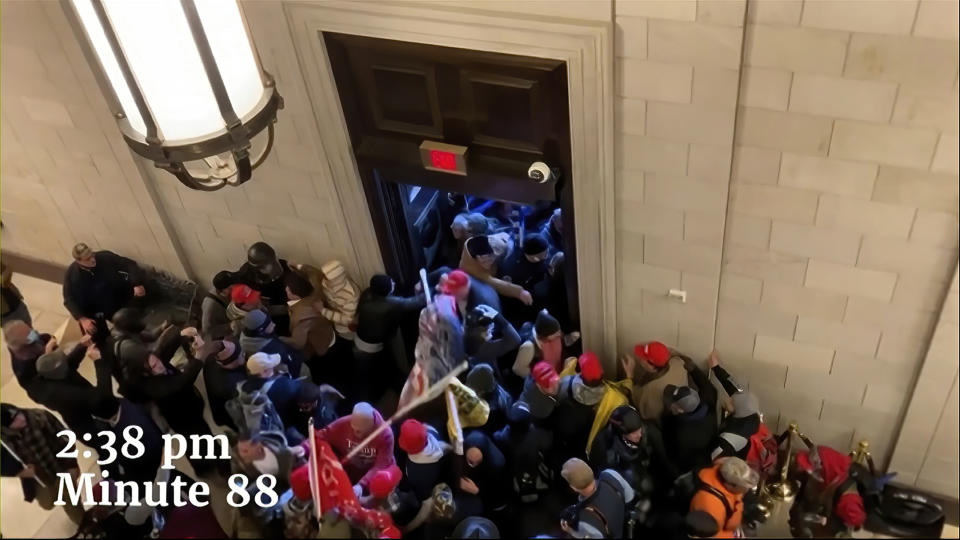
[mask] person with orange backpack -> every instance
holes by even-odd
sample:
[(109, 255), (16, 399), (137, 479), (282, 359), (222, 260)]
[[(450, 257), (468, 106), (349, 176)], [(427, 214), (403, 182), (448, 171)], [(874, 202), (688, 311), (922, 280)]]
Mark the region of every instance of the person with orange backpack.
[(690, 510), (685, 520), (688, 534), (693, 537), (736, 538), (742, 536), (741, 525), (743, 519), (744, 505), (743, 501), (744, 495), (756, 487), (759, 476), (745, 461), (736, 457), (729, 457), (719, 460), (715, 465), (700, 470), (696, 476), (697, 489), (690, 503)]

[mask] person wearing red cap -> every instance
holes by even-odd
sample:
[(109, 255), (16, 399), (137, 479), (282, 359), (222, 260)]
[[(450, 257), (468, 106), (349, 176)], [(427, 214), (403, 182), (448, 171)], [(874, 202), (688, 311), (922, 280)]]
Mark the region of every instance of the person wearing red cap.
[[(428, 276), (428, 282), (432, 283), (438, 279), (438, 291), (442, 294), (453, 296), (456, 300), (457, 307), (462, 321), (470, 310), (479, 305), (487, 305), (497, 311), (501, 311), (501, 304), (500, 299), (496, 291), (486, 283), (472, 278), (467, 272), (458, 269), (452, 270), (445, 266), (432, 272)], [(417, 288), (418, 292), (420, 288), (419, 282)]]
[(315, 538), (318, 532), (318, 525), (314, 515), (313, 500), (310, 486), (309, 473), (309, 465), (303, 465), (290, 472), (290, 483), (292, 495), (283, 506), (284, 538)]
[(394, 465), (376, 473), (371, 480), (369, 486), (370, 494), (360, 498), (361, 505), (366, 508), (383, 511), (389, 514), (393, 520), (394, 524), (407, 532), (406, 527), (414, 520), (421, 508), (421, 501), (410, 491), (397, 489), (403, 477), (403, 473), (398, 466)]
[(408, 460), (405, 469), (405, 473), (408, 483), (416, 497), (421, 501), (430, 498), (435, 485), (442, 483), (450, 484), (453, 477), (453, 458), (452, 447), (439, 439), (437, 430), (431, 426), (413, 419), (407, 419), (402, 423), (398, 439), (398, 446), (407, 454)]
[(533, 367), (524, 384), (519, 400), (527, 404), (532, 419), (536, 422), (543, 422), (553, 414), (557, 406), (560, 387), (560, 379), (558, 374), (548, 362), (538, 362)]
[(361, 498), (361, 502), (364, 507), (389, 513), (396, 525), (402, 529), (415, 518), (421, 507), (421, 503), (412, 492), (398, 489), (399, 484), (403, 478), (403, 474), (399, 467), (394, 466), (389, 469), (378, 472), (372, 481), (370, 487), (371, 493)]
[(658, 342), (649, 342), (636, 345), (634, 349), (635, 366), (632, 378), (635, 384), (632, 395), (634, 405), (644, 419), (659, 423), (664, 410), (663, 399), (663, 392), (667, 385), (688, 386), (690, 381), (682, 358), (674, 354), (665, 344)]
[(255, 310), (266, 310), (261, 301), (261, 296), (259, 292), (244, 284), (235, 284), (230, 289), (230, 302), (226, 309), (226, 314), (231, 326), (233, 337), (238, 339), (243, 329), (243, 321), (247, 314)]
[(585, 448), (589, 432), (594, 419), (597, 406), (605, 394), (606, 387), (603, 383), (603, 368), (597, 355), (591, 351), (585, 351), (577, 360), (579, 372), (562, 378), (560, 383), (559, 402), (556, 413), (558, 418), (562, 418), (562, 422), (557, 422), (556, 431), (559, 443), (568, 448), (572, 455), (578, 455)]

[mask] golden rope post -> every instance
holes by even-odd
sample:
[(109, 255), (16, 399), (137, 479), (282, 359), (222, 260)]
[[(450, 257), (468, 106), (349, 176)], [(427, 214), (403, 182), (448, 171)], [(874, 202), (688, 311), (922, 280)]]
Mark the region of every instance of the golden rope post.
[(852, 459), (853, 463), (859, 464), (867, 469), (871, 475), (876, 476), (876, 470), (870, 449), (869, 441), (864, 439), (858, 443), (858, 447), (849, 454)]
[(792, 499), (795, 495), (796, 489), (792, 481), (789, 477), (790, 466), (792, 461), (793, 449), (793, 441), (795, 436), (805, 438), (800, 432), (796, 422), (791, 422), (786, 432), (781, 436), (780, 447), (781, 464), (778, 476), (776, 480), (765, 485), (765, 494), (774, 501), (784, 501)]

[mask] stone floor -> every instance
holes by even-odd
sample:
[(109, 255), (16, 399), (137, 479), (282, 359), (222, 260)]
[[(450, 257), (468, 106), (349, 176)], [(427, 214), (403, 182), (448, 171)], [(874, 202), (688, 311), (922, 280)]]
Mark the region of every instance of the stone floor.
[[(72, 536), (77, 530), (62, 510), (45, 511), (35, 504), (23, 501), (19, 481), (14, 478), (3, 478), (0, 482), (0, 536), (7, 538), (60, 538)], [(64, 343), (78, 337), (76, 328), (62, 304), (61, 288), (58, 284), (20, 275), (14, 275), (14, 282), (22, 292), (33, 316), (35, 326), (39, 331), (53, 333)], [(35, 406), (14, 378), (10, 365), (9, 354), (0, 336), (0, 397), (5, 402), (23, 406)], [(225, 503), (226, 486), (223, 482), (206, 479), (211, 488), (211, 504), (224, 530), (231, 531), (231, 510)], [(790, 536), (786, 525), (787, 508), (778, 508), (761, 530), (762, 537), (774, 538)], [(82, 471), (98, 471), (95, 460), (80, 458)], [(92, 362), (84, 362), (79, 371), (93, 381), (94, 375)], [(954, 526), (946, 526), (942, 538), (958, 538), (958, 529)], [(177, 467), (193, 477), (193, 472), (186, 460), (176, 462)], [(876, 538), (872, 533), (861, 532), (853, 535), (858, 538)], [(208, 409), (205, 414), (211, 426), (216, 425), (210, 420)]]

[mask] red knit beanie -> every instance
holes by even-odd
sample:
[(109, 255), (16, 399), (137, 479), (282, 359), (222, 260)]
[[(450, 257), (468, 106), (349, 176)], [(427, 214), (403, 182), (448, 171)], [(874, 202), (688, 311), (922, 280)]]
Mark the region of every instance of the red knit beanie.
[(445, 279), (441, 285), (441, 293), (449, 295), (455, 295), (457, 291), (461, 290), (469, 285), (469, 277), (466, 272), (459, 270), (454, 270), (447, 274)]
[(290, 475), (290, 484), (293, 494), (297, 499), (306, 501), (312, 499), (309, 476), (309, 465), (304, 465), (292, 471)]
[(382, 499), (386, 498), (396, 487), (399, 483), (402, 477), (402, 473), (400, 469), (396, 464), (381, 470), (374, 474), (371, 479), (369, 485), (369, 491), (374, 497)]
[(668, 362), (670, 358), (670, 352), (668, 347), (662, 343), (654, 341), (648, 343), (636, 345), (634, 351), (635, 356), (648, 362), (654, 366), (659, 368), (665, 366)]
[(557, 382), (559, 378), (558, 374), (549, 363), (541, 361), (535, 364), (532, 369), (532, 374), (535, 382), (540, 388), (545, 389)]
[(578, 361), (581, 377), (586, 384), (595, 384), (600, 382), (603, 378), (603, 369), (598, 357), (593, 351), (586, 351), (579, 357)]
[(420, 452), (427, 446), (427, 427), (422, 423), (413, 419), (407, 419), (402, 423), (399, 438), (399, 444), (400, 448), (409, 454), (415, 454)]

